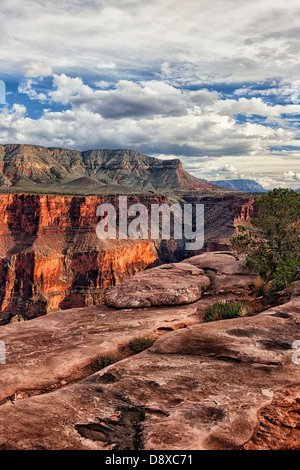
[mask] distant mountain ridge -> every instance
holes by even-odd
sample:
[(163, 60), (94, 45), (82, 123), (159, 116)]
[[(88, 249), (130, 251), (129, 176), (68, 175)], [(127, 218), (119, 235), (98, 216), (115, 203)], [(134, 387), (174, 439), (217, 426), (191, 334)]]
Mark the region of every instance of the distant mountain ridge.
[(54, 190), (58, 192), (72, 192), (76, 191), (85, 194), (88, 189), (95, 193), (105, 191), (106, 187), (113, 191), (122, 189), (126, 191), (139, 190), (153, 191), (160, 190), (182, 190), (223, 191), (214, 184), (198, 179), (184, 170), (179, 159), (163, 160), (141, 154), (135, 150), (125, 149), (110, 150), (106, 149), (99, 149), (82, 151), (52, 147), (48, 148), (36, 145), (14, 144), (0, 145), (0, 189), (11, 188), (11, 189), (39, 191)]
[(267, 190), (263, 188), (263, 186), (253, 180), (243, 179), (234, 179), (232, 180), (223, 180), (213, 181), (213, 184), (228, 189), (240, 191), (251, 192), (267, 192)]

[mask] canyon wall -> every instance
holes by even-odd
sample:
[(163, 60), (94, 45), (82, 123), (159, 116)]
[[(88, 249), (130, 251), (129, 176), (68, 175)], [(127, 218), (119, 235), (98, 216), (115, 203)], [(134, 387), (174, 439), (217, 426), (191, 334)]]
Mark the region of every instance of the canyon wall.
[[(46, 314), (54, 310), (98, 304), (103, 298), (105, 290), (146, 268), (162, 262), (181, 260), (196, 253), (186, 252), (183, 240), (154, 241), (148, 240), (99, 240), (96, 234), (96, 226), (99, 220), (95, 213), (100, 203), (110, 203), (118, 208), (118, 196), (77, 196), (22, 194), (1, 194), (0, 201), (0, 324), (29, 319)], [(205, 197), (184, 195), (181, 200), (190, 203), (203, 203), (205, 208), (205, 245), (201, 251), (209, 251), (217, 249), (229, 250), (229, 238), (234, 234), (236, 221), (249, 218), (254, 202), (246, 197), (229, 196), (225, 197)], [(141, 195), (128, 196), (128, 206), (138, 202), (149, 208), (151, 204), (169, 203), (167, 197), (160, 195), (145, 194)]]

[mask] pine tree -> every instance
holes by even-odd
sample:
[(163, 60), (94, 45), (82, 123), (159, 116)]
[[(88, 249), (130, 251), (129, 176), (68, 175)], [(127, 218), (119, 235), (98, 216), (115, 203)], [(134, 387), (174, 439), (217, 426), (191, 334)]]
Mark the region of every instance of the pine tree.
[(278, 188), (258, 197), (255, 203), (255, 215), (251, 221), (251, 227), (239, 226), (239, 235), (231, 239), (233, 249), (238, 252), (243, 252), (247, 253), (247, 266), (252, 269), (257, 271), (265, 281), (273, 281), (275, 289), (279, 289), (288, 286), (291, 282), (300, 278), (300, 194), (290, 189), (284, 189)]

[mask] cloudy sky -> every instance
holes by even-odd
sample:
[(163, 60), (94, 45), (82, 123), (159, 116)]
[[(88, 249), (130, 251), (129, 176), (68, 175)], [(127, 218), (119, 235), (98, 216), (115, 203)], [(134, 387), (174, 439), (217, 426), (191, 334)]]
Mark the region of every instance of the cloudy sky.
[(186, 0), (181, 2), (173, 0), (47, 0), (1, 0), (0, 20), (1, 24), (1, 60), (0, 79), (6, 84), (6, 104), (0, 94), (0, 143), (24, 143), (71, 148), (83, 150), (95, 148), (133, 148), (143, 153), (165, 159), (179, 157), (188, 171), (200, 178), (211, 180), (244, 178), (256, 180), (267, 189), (277, 186), (300, 188), (300, 136), (299, 127), (300, 105), (300, 7), (299, 0)]

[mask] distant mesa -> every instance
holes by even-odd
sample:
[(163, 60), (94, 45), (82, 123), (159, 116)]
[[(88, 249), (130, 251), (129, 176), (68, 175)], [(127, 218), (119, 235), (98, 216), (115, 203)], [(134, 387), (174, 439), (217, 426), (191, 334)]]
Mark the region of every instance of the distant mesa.
[(213, 185), (214, 184), (223, 188), (229, 189), (232, 190), (248, 192), (267, 192), (267, 190), (261, 185), (255, 181), (254, 180), (242, 179), (234, 179), (232, 180), (223, 180), (213, 181)]
[(72, 150), (54, 147), (48, 148), (36, 145), (14, 144), (0, 145), (0, 190), (10, 189), (10, 191), (31, 191), (47, 193), (52, 192), (62, 193), (101, 194), (107, 191), (116, 192), (165, 191), (223, 191), (212, 183), (196, 178), (183, 169), (180, 159), (162, 160), (142, 154), (134, 150), (126, 149), (111, 150), (107, 149), (97, 149), (85, 151)]

